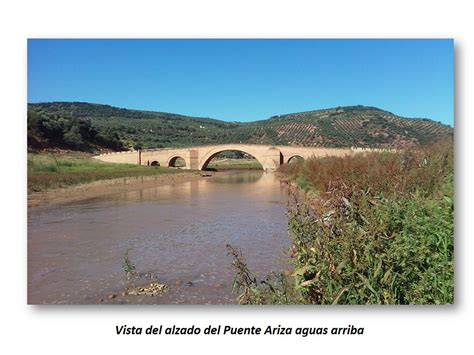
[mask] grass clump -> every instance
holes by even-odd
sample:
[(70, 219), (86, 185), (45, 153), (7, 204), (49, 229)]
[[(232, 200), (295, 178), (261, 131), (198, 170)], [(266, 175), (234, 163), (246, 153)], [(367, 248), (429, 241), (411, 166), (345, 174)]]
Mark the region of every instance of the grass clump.
[(257, 279), (247, 266), (245, 258), (242, 254), (241, 250), (228, 244), (226, 247), (228, 252), (233, 258), (232, 266), (236, 271), (233, 282), (232, 287), (233, 292), (237, 294), (237, 302), (240, 304), (291, 304), (298, 301), (298, 296), (294, 291), (289, 282), (288, 276), (283, 273), (272, 273), (263, 280), (258, 283)]
[(132, 277), (137, 277), (138, 275), (136, 271), (136, 267), (134, 263), (130, 260), (129, 254), (129, 250), (128, 250), (124, 253), (122, 261), (122, 269), (127, 279), (134, 278)]

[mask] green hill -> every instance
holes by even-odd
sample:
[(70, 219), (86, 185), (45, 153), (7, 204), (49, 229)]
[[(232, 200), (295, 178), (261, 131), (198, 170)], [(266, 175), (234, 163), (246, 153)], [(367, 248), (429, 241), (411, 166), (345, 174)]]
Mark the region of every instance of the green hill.
[(142, 148), (179, 147), (198, 145), (228, 143), (244, 143), (338, 147), (377, 147), (400, 146), (427, 143), (454, 131), (451, 127), (425, 118), (404, 118), (374, 107), (358, 106), (342, 107), (274, 116), (269, 119), (247, 123), (227, 122), (209, 118), (192, 117), (169, 113), (133, 110), (97, 104), (74, 102), (54, 102), (28, 104), (28, 144), (31, 149), (52, 148), (61, 148), (92, 151), (107, 149), (118, 150), (133, 147)]

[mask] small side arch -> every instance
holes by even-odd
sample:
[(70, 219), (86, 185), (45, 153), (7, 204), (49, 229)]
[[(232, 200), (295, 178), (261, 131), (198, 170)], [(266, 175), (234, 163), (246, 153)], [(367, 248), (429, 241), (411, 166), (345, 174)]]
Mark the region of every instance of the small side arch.
[(151, 164), (148, 165), (153, 166), (160, 166), (160, 163), (156, 160), (155, 160), (149, 163)]
[(168, 161), (167, 163), (168, 167), (185, 168), (186, 168), (186, 160), (182, 157), (178, 155), (174, 156), (172, 156)]
[(303, 161), (304, 159), (301, 155), (295, 154), (291, 156), (290, 156), (287, 161), (287, 164), (293, 163), (299, 161)]

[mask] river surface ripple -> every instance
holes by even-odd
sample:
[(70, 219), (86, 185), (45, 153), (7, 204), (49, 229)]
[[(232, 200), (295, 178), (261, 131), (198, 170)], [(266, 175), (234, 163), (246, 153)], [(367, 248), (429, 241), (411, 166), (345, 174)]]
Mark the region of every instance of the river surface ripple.
[[(234, 271), (231, 266), (232, 259), (227, 254), (226, 243), (241, 248), (250, 269), (261, 279), (271, 271), (285, 269), (288, 260), (286, 254), (290, 241), (288, 237), (286, 212), (287, 190), (273, 174), (260, 171), (230, 172), (208, 179), (108, 195), (76, 202), (30, 208), (28, 212), (28, 304), (57, 303), (75, 304), (116, 303), (146, 303), (223, 304), (236, 302), (231, 290)], [(153, 273), (163, 283), (169, 285), (169, 291), (160, 296), (122, 296), (121, 292), (127, 284), (122, 269), (123, 255), (127, 250), (139, 273)], [(117, 295), (111, 300), (107, 296), (112, 294)]]

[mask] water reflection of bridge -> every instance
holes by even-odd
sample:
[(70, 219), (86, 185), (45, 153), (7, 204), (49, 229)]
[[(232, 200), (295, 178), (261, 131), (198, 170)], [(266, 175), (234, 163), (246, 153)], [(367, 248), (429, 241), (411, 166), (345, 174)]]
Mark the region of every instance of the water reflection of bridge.
[[(207, 192), (212, 192), (219, 191), (224, 200), (228, 191), (242, 190), (238, 194), (251, 194), (254, 198), (260, 195), (266, 198), (270, 193), (269, 189), (276, 189), (275, 181), (279, 181), (274, 173), (255, 170), (249, 170), (247, 171), (219, 173), (211, 179), (205, 179), (189, 181), (176, 184), (172, 184), (121, 192), (116, 194), (97, 197), (97, 200), (103, 199), (107, 201), (116, 200), (121, 202), (126, 201), (131, 203), (149, 201), (158, 201), (163, 204), (172, 203), (181, 203), (185, 204), (194, 199), (198, 199), (207, 196)], [(280, 188), (284, 188), (287, 184), (279, 183)]]

